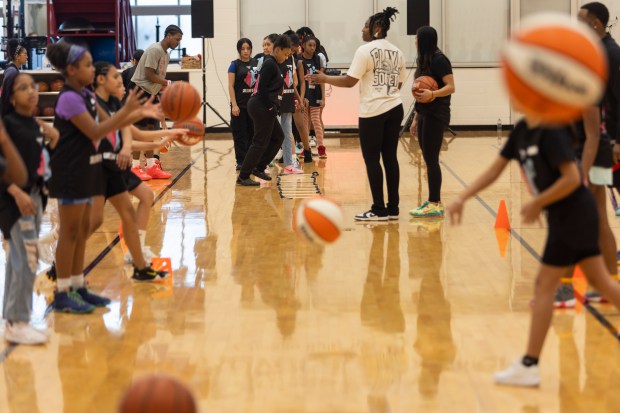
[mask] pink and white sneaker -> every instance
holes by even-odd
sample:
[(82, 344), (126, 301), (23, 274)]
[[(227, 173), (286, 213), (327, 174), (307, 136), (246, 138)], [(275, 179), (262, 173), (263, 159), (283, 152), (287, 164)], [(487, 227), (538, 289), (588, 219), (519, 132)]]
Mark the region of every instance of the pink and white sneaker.
[(283, 170), (283, 174), (302, 174), (305, 172), (302, 170), (297, 168), (292, 165), (288, 165), (290, 166), (286, 166)]

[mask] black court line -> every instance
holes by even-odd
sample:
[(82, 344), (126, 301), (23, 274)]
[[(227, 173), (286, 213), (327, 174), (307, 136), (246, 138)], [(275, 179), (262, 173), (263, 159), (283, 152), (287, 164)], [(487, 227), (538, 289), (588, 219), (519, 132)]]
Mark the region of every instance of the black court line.
[[(585, 298), (576, 292), (575, 291), (575, 296), (595, 319), (617, 339), (620, 341), (620, 332), (612, 324), (608, 319), (589, 303), (585, 302)], [(540, 262), (542, 258), (534, 249), (518, 232), (511, 228), (510, 233), (536, 260)], [(445, 162), (440, 161), (441, 165), (464, 187), (468, 187), (465, 181), (451, 168), (445, 163)], [(493, 217), (497, 216), (496, 212), (479, 196), (475, 196), (475, 198)]]
[[(208, 148), (204, 147), (198, 156), (197, 156), (174, 178), (172, 182), (165, 187), (157, 196), (153, 201), (153, 205), (157, 203), (164, 195), (168, 191), (177, 183), (192, 166), (196, 163), (199, 158), (205, 154)], [(85, 267), (84, 272), (85, 276), (96, 267), (97, 264), (101, 262), (106, 255), (120, 242), (120, 237), (118, 234), (114, 240), (110, 242), (89, 265)], [(4, 351), (0, 353), (0, 364), (6, 360), (10, 354), (16, 349), (19, 344), (10, 344)], [(46, 316), (52, 311), (52, 307), (50, 304), (43, 315)]]
[[(199, 158), (205, 154), (208, 148), (204, 148), (199, 155), (194, 158), (173, 180), (173, 181), (164, 188), (157, 196), (154, 200), (152, 205), (154, 205), (164, 196), (166, 192), (170, 190), (183, 176), (196, 162)], [(105, 247), (95, 259), (89, 264), (85, 267), (84, 272), (85, 277), (89, 272), (93, 270), (96, 265), (103, 260), (108, 253), (120, 242), (120, 237), (118, 234), (114, 239), (109, 245)]]

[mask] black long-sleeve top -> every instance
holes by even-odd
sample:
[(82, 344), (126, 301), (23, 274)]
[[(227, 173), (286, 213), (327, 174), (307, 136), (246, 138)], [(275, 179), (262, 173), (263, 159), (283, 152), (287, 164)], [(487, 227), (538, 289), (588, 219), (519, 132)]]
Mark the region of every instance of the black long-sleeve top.
[(607, 131), (610, 138), (615, 139), (616, 143), (620, 143), (620, 47), (609, 34), (602, 40), (606, 50), (609, 64), (609, 77), (603, 102), (603, 106), (605, 111), (604, 118)]
[(282, 94), (284, 83), (281, 71), (274, 57), (270, 55), (265, 55), (264, 60), (260, 69), (256, 90), (253, 96), (256, 96), (268, 109), (275, 105), (278, 109), (282, 98)]

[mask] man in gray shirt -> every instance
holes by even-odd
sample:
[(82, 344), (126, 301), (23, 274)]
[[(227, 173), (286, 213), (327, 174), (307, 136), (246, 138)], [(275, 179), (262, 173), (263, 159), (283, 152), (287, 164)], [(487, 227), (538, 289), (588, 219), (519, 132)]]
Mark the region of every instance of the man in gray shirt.
[[(164, 38), (161, 42), (153, 44), (147, 48), (139, 61), (131, 81), (145, 92), (145, 97), (156, 96), (170, 83), (166, 78), (166, 72), (170, 57), (168, 53), (168, 49), (176, 49), (182, 40), (183, 32), (177, 25), (170, 25), (165, 29)], [(143, 180), (147, 180), (151, 178), (158, 179), (167, 179), (171, 177), (171, 174), (162, 170), (159, 160), (159, 150), (157, 153), (149, 152), (145, 152), (147, 164), (143, 173), (139, 160), (134, 159), (133, 172)], [(146, 129), (160, 129), (160, 121), (146, 118), (136, 125)], [(159, 100), (155, 97), (155, 103)]]

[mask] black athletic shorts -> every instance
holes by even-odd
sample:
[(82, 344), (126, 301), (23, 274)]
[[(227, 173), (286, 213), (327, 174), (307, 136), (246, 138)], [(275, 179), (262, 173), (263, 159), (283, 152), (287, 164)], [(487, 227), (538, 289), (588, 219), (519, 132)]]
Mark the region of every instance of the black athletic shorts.
[(123, 171), (115, 171), (109, 170), (104, 168), (104, 174), (103, 172), (105, 190), (104, 194), (106, 199), (110, 198), (128, 190), (127, 185), (123, 177)]
[(142, 182), (140, 178), (132, 172), (130, 168), (128, 168), (122, 172), (122, 175), (126, 185), (127, 191), (131, 191), (137, 188)]
[(548, 215), (549, 232), (542, 260), (544, 264), (553, 266), (566, 267), (574, 265), (584, 259), (595, 256), (600, 255), (598, 240), (598, 215), (595, 201), (591, 193), (584, 188), (584, 193), (568, 205), (550, 209)]

